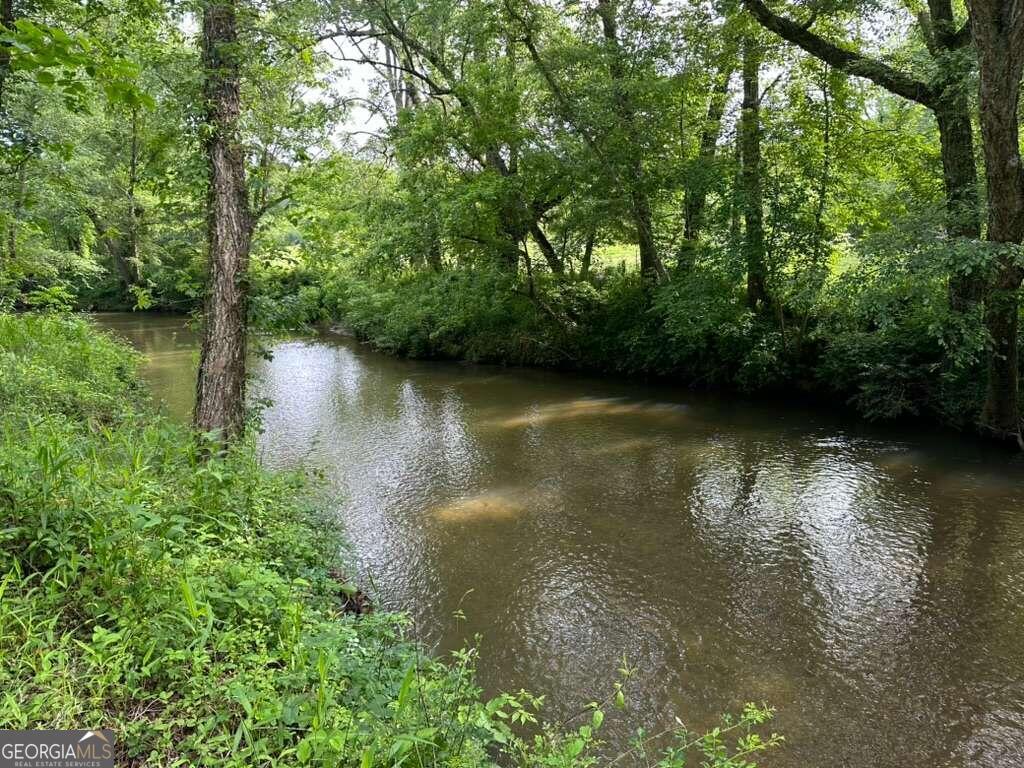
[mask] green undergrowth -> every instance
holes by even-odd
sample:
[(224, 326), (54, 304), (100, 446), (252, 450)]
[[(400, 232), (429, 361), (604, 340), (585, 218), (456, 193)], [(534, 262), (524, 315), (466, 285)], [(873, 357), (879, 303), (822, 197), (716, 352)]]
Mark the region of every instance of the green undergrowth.
[(979, 310), (960, 315), (949, 310), (944, 279), (905, 270), (868, 281), (858, 270), (830, 281), (812, 300), (799, 293), (780, 297), (778, 305), (758, 314), (748, 309), (739, 277), (714, 262), (660, 284), (644, 287), (637, 273), (608, 267), (585, 280), (561, 279), (539, 272), (532, 280), (486, 268), (453, 268), (442, 271), (408, 270), (395, 275), (341, 268), (323, 275), (291, 274), (291, 281), (306, 280), (299, 291), (290, 283), (263, 277), (256, 284), (261, 296), (254, 309), (270, 326), (339, 321), (355, 335), (382, 350), (401, 355), (563, 368), (665, 379), (693, 387), (756, 393), (808, 394), (846, 403), (869, 420), (922, 416), (959, 428), (971, 428), (981, 404), (986, 337)]
[(411, 638), (407, 617), (393, 613), (352, 614), (343, 609), (352, 588), (337, 573), (341, 539), (336, 525), (322, 515), (306, 477), (261, 470), (251, 439), (211, 459), (188, 431), (157, 413), (135, 375), (136, 355), (83, 320), (60, 315), (0, 315), (0, 727), (14, 729), (112, 727), (118, 736), (118, 765), (231, 766), (585, 766), (598, 762), (682, 766), (689, 755), (715, 766), (738, 766), (779, 739), (757, 735), (772, 712), (753, 705), (709, 734), (694, 735), (678, 727), (656, 737), (673, 745), (649, 757), (650, 736), (617, 757), (599, 759), (604, 711), (622, 702), (621, 680), (606, 704), (584, 707), (581, 719), (555, 727), (538, 722), (541, 700), (522, 692), (484, 701), (474, 680), (475, 650), (463, 650), (442, 661), (426, 656)]

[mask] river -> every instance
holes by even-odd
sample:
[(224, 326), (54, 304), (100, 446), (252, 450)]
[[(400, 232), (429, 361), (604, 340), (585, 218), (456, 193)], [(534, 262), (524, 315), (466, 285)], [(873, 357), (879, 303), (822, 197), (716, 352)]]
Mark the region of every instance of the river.
[[(714, 724), (715, 715), (749, 700), (773, 704), (788, 745), (764, 760), (765, 766), (880, 768), (1015, 768), (1024, 764), (1024, 461), (940, 432), (867, 426), (840, 411), (708, 396), (673, 388), (551, 372), (395, 359), (343, 338), (326, 336), (274, 342), (271, 360), (254, 359), (255, 394), (268, 400), (259, 449), (267, 466), (322, 468), (337, 513), (347, 530), (362, 583), (371, 585), (385, 607), (409, 611), (420, 637), (441, 654), (481, 634), (479, 680), (487, 692), (524, 688), (547, 695), (547, 716), (556, 719), (608, 694), (623, 654), (638, 671), (628, 686), (627, 712), (610, 714), (605, 728), (614, 748), (639, 724), (654, 732), (679, 718), (694, 729)], [(187, 418), (194, 385), (196, 337), (181, 318), (156, 315), (99, 315), (98, 320), (147, 354), (144, 376), (172, 415)]]

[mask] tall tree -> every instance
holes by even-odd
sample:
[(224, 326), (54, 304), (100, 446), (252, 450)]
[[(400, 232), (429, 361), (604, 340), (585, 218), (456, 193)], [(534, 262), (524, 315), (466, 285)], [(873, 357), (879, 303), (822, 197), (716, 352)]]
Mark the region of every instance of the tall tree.
[[(519, 110), (522, 68), (516, 58), (517, 43), (511, 37), (498, 6), (481, 6), (477, 14), (460, 7), (459, 14), (465, 26), (439, 26), (430, 21), (434, 14), (452, 14), (452, 8), (447, 3), (422, 3), (417, 11), (377, 0), (364, 0), (340, 21), (334, 35), (346, 35), (357, 48), (357, 55), (343, 55), (337, 58), (373, 65), (385, 71), (397, 69), (420, 86), (416, 97), (443, 111), (451, 127), (461, 128), (445, 138), (482, 172), (480, 179), (498, 178), (499, 184), (490, 183), (498, 232), (483, 238), (484, 232), (458, 234), (487, 245), (501, 267), (513, 272), (518, 269), (526, 238), (533, 237), (553, 272), (561, 272), (563, 267), (540, 224), (546, 215), (564, 199), (565, 178), (554, 167), (530, 181), (524, 179), (525, 154), (534, 149), (524, 138)], [(380, 61), (359, 46), (364, 40), (383, 38), (395, 49), (403, 51), (400, 57)], [(425, 103), (419, 112), (426, 122), (437, 112)]]
[(747, 273), (747, 305), (752, 310), (764, 309), (769, 301), (766, 282), (766, 250), (763, 220), (763, 206), (760, 109), (762, 97), (759, 77), (762, 58), (761, 46), (754, 35), (750, 34), (744, 39), (742, 56), (743, 99), (740, 123), (741, 190), (744, 224), (744, 241), (743, 248)]
[(209, 175), (207, 199), (207, 232), (209, 255), (209, 279), (204, 309), (204, 323), (194, 418), (194, 427), (204, 433), (217, 432), (222, 440), (231, 440), (243, 432), (245, 411), (247, 290), (245, 283), (254, 218), (250, 209), (243, 154), (238, 137), (240, 107), (240, 57), (235, 3), (231, 0), (209, 0), (203, 9), (202, 30), (202, 57), (207, 121), (205, 144)]
[(636, 122), (635, 108), (626, 75), (626, 55), (619, 40), (618, 21), (618, 3), (614, 0), (598, 0), (597, 9), (608, 57), (616, 113), (626, 134), (622, 149), (625, 154), (622, 160), (629, 192), (630, 204), (638, 242), (641, 272), (645, 279), (655, 280), (665, 275), (665, 270), (659, 254), (654, 230), (652, 206), (646, 184), (643, 154), (639, 150), (640, 142)]
[(988, 240), (997, 246), (992, 287), (986, 302), (986, 323), (992, 342), (988, 370), (988, 383), (982, 415), (982, 427), (1000, 440), (1015, 441), (1022, 448), (1018, 353), (1019, 293), (1024, 274), (1020, 245), (1024, 240), (1024, 168), (1020, 150), (1019, 117), (1021, 82), (1024, 71), (1024, 4), (1019, 0), (970, 0), (970, 13), (980, 72), (980, 109), (988, 194)]
[(729, 91), (729, 84), (735, 68), (735, 47), (730, 45), (723, 54), (710, 88), (705, 119), (701, 129), (698, 153), (699, 166), (694, 178), (684, 191), (684, 238), (688, 241), (697, 241), (704, 222), (704, 216), (711, 179), (714, 172), (714, 163)]

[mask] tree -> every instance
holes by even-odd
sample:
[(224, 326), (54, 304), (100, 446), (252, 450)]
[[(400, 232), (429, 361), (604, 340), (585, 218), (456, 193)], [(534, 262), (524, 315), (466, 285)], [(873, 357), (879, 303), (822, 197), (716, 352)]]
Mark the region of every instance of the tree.
[(650, 282), (665, 276), (665, 270), (659, 254), (654, 230), (652, 208), (645, 176), (644, 158), (639, 149), (641, 145), (633, 99), (627, 82), (625, 54), (619, 41), (618, 4), (615, 0), (598, 0), (596, 10), (599, 17), (608, 59), (608, 69), (612, 84), (614, 109), (620, 123), (623, 136), (621, 161), (624, 179), (627, 185), (640, 255), (640, 268), (642, 276)]
[[(832, 42), (810, 30), (818, 16), (816, 10), (803, 25), (774, 12), (761, 0), (743, 0), (745, 6), (761, 25), (830, 65), (851, 75), (867, 79), (894, 94), (925, 106), (934, 114), (939, 132), (946, 202), (946, 231), (952, 237), (978, 239), (982, 236), (977, 183), (978, 175), (974, 157), (972, 123), (966, 85), (968, 72), (961, 53), (970, 42), (970, 28), (966, 23), (957, 27), (951, 0), (928, 0), (929, 11), (918, 13), (918, 25), (931, 57), (933, 74), (929, 77), (921, 77), (902, 71), (880, 60)], [(984, 282), (980, 274), (958, 270), (950, 277), (950, 304), (957, 309), (965, 309), (981, 300)]]
[(706, 116), (701, 130), (698, 156), (699, 168), (684, 193), (684, 238), (691, 242), (697, 241), (704, 223), (704, 217), (711, 175), (715, 170), (714, 163), (729, 91), (729, 84), (736, 66), (734, 45), (729, 45), (722, 55), (708, 94)]
[(1019, 395), (1018, 327), (1019, 323), (1019, 293), (1024, 274), (1020, 245), (1024, 240), (1024, 167), (1020, 151), (1019, 117), (1021, 81), (1024, 74), (1024, 8), (1016, 0), (970, 0), (972, 29), (978, 56), (980, 79), (980, 109), (988, 194), (988, 239), (996, 248), (992, 289), (986, 301), (986, 323), (992, 342), (988, 366), (988, 382), (982, 414), (982, 427), (999, 440), (1016, 442), (1023, 449)]
[[(531, 78), (524, 66), (522, 51), (508, 28), (503, 5), (487, 3), (471, 9), (443, 0), (428, 0), (401, 6), (372, 0), (356, 4), (321, 38), (347, 37), (356, 48), (355, 53), (339, 51), (338, 60), (369, 64), (385, 76), (392, 95), (403, 78), (418, 83), (416, 109), (408, 110), (393, 132), (400, 164), (410, 169), (432, 163), (456, 165), (462, 191), (448, 190), (448, 197), (486, 197), (488, 217), (481, 217), (478, 206), (450, 236), (454, 240), (485, 247), (491, 260), (512, 275), (528, 255), (523, 245), (532, 237), (552, 272), (561, 273), (565, 267), (541, 224), (566, 197), (567, 178), (544, 136), (525, 123), (531, 96)], [(437, 264), (436, 252), (425, 260)], [(444, 24), (432, 23), (439, 18), (447, 20)]]
[(207, 232), (209, 255), (209, 279), (204, 309), (204, 320), (194, 419), (194, 427), (202, 433), (217, 433), (222, 440), (233, 440), (243, 431), (245, 418), (247, 295), (245, 282), (254, 220), (250, 207), (244, 160), (238, 136), (238, 124), (240, 112), (240, 56), (235, 3), (231, 0), (211, 0), (203, 7), (201, 40), (207, 122), (205, 144), (209, 173), (207, 204)]
[(740, 132), (741, 192), (744, 222), (744, 243), (743, 248), (747, 274), (747, 305), (752, 310), (764, 309), (769, 302), (766, 281), (766, 251), (763, 218), (761, 135), (760, 109), (762, 97), (759, 74), (763, 55), (759, 42), (753, 34), (748, 34), (743, 41), (742, 62), (743, 96)]

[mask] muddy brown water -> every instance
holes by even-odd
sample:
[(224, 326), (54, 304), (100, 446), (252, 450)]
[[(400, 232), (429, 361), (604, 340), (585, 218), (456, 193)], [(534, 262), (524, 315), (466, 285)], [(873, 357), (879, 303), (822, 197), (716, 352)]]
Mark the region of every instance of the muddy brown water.
[[(614, 751), (639, 724), (654, 732), (679, 718), (695, 728), (713, 724), (716, 714), (752, 699), (777, 706), (776, 728), (787, 736), (787, 747), (763, 763), (787, 768), (971, 766), (1009, 768), (1024, 765), (1024, 461), (936, 432), (874, 428), (820, 408), (758, 404), (675, 389), (539, 371), (400, 360), (376, 353), (348, 339), (326, 336), (276, 342), (271, 360), (254, 360), (256, 392), (270, 400), (259, 450), (272, 467), (311, 466), (323, 469), (357, 559), (362, 583), (372, 583), (386, 606), (410, 611), (421, 638), (442, 653), (481, 633), (480, 681), (488, 692), (524, 688), (547, 695), (547, 715), (555, 720), (608, 692), (623, 653), (638, 670), (628, 689), (628, 711), (609, 716), (606, 727)], [(196, 337), (181, 318), (155, 315), (100, 315), (98, 320), (148, 354), (144, 375), (172, 414), (186, 418), (192, 401)]]

